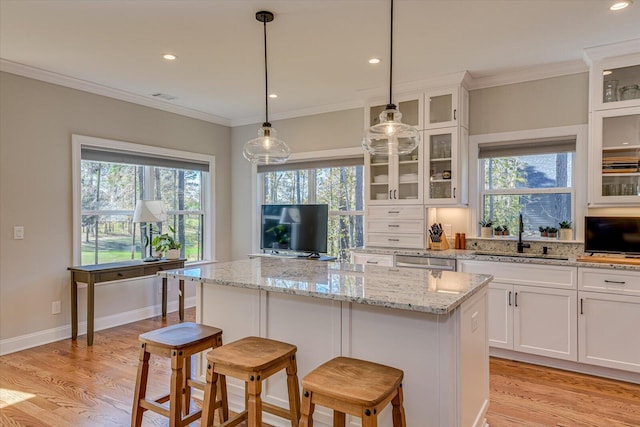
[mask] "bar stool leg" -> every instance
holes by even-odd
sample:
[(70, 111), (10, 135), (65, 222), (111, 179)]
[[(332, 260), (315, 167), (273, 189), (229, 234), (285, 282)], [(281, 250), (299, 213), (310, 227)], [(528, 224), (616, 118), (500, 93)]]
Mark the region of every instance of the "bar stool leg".
[(139, 354), (139, 361), (137, 373), (136, 386), (133, 402), (132, 420), (131, 424), (135, 427), (140, 427), (145, 409), (139, 406), (140, 401), (146, 397), (146, 393), (148, 376), (150, 353), (146, 352), (145, 344), (142, 344)]
[(333, 427), (345, 427), (346, 418), (345, 413), (334, 410), (333, 413)]
[(182, 356), (182, 351), (172, 350), (171, 357), (171, 365), (172, 371), (170, 384), (170, 400), (176, 403), (170, 408), (169, 419), (169, 427), (177, 427), (181, 425), (182, 417), (181, 413), (182, 399), (182, 390), (184, 379), (183, 369), (184, 359)]
[(378, 426), (377, 419), (377, 415), (373, 415), (366, 416), (363, 412), (362, 417), (362, 427), (376, 427)]
[(209, 362), (207, 366), (206, 378), (207, 386), (206, 384), (203, 400), (203, 409), (201, 421), (201, 427), (208, 427), (213, 425), (213, 420), (215, 409), (215, 405), (217, 390), (218, 374), (213, 371), (214, 365)]
[(291, 355), (290, 363), (286, 370), (290, 412), (292, 416), (291, 423), (291, 427), (299, 427), (300, 411), (300, 398), (299, 385), (297, 377), (297, 365), (295, 355)]
[[(219, 380), (218, 382), (220, 395), (220, 399), (222, 403), (219, 413), (219, 420), (221, 424), (229, 419), (228, 403), (228, 399), (226, 381), (226, 377), (223, 375), (219, 375)], [(215, 404), (215, 394), (214, 399), (211, 404)]]
[(303, 389), (303, 396), (301, 406), (301, 415), (299, 427), (313, 427), (313, 413), (316, 405), (312, 403), (312, 393)]
[(189, 381), (191, 378), (191, 356), (184, 359), (183, 375), (182, 390), (182, 411), (184, 416), (188, 415), (190, 411), (191, 401), (191, 388), (189, 385)]
[(247, 391), (247, 396), (248, 400), (247, 404), (248, 418), (247, 423), (249, 427), (262, 427), (262, 409), (261, 390), (262, 381), (254, 379), (248, 382)]
[(402, 383), (398, 388), (397, 394), (392, 400), (393, 427), (406, 427), (406, 423), (405, 414), (403, 403), (403, 392)]

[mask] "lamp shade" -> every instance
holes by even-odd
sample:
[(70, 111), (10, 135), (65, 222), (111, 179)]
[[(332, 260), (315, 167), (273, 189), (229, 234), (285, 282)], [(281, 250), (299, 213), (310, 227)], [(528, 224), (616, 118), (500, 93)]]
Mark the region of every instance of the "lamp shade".
[(263, 165), (276, 164), (281, 164), (286, 162), (290, 155), (290, 150), (286, 143), (276, 137), (276, 130), (266, 123), (258, 130), (258, 137), (249, 141), (244, 145), (243, 152), (243, 156), (252, 163)]
[(157, 222), (161, 222), (167, 219), (167, 216), (164, 204), (161, 200), (138, 200), (134, 211), (133, 220), (134, 223)]
[(363, 147), (373, 155), (402, 155), (412, 153), (418, 146), (420, 142), (420, 135), (418, 130), (414, 127), (401, 122), (402, 114), (396, 109), (395, 105), (391, 104), (380, 114), (380, 123), (372, 126), (365, 132), (362, 143)]

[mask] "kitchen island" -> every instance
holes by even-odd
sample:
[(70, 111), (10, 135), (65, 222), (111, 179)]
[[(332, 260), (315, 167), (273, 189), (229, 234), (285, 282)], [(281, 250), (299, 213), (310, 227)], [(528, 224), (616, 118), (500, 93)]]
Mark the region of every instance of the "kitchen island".
[[(246, 336), (255, 335), (297, 344), (299, 379), (320, 364), (339, 355), (365, 359), (402, 369), (406, 374), (403, 384), (407, 425), (419, 427), (464, 426), (484, 426), (489, 400), (489, 361), (487, 331), (487, 286), (492, 276), (415, 269), (333, 263), (294, 259), (258, 258), (162, 272), (158, 275), (197, 282), (196, 321), (224, 329), (223, 342), (231, 342)], [(263, 392), (264, 401), (287, 406), (285, 375), (270, 378)], [(230, 409), (239, 410), (244, 402), (242, 384), (229, 378)], [(318, 407), (314, 419), (318, 426), (331, 426), (331, 411)], [(386, 408), (380, 416), (380, 425), (390, 425), (390, 409)], [(288, 424), (277, 418), (265, 417), (265, 422), (278, 426)]]

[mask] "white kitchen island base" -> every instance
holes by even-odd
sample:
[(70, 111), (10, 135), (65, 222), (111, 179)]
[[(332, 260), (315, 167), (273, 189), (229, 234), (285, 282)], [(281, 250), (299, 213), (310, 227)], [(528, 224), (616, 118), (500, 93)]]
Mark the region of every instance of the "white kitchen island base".
[[(299, 379), (319, 365), (336, 356), (346, 356), (364, 359), (402, 369), (405, 375), (403, 384), (407, 425), (413, 427), (486, 426), (485, 416), (489, 402), (489, 361), (487, 331), (487, 308), (486, 285), (447, 314), (437, 314), (276, 292), (200, 282), (197, 288), (197, 321), (223, 329), (223, 342), (231, 342), (244, 337), (254, 335), (288, 342), (298, 347), (297, 360)], [(263, 400), (287, 407), (286, 375), (277, 374), (267, 381), (263, 389)], [(230, 410), (239, 411), (244, 407), (244, 384), (230, 378), (228, 384)], [(314, 416), (315, 426), (332, 426), (331, 410), (317, 406)], [(379, 419), (381, 426), (391, 426), (391, 407), (384, 410)], [(264, 421), (275, 426), (289, 426), (287, 421), (265, 414)], [(360, 419), (352, 418), (347, 425), (360, 426)]]

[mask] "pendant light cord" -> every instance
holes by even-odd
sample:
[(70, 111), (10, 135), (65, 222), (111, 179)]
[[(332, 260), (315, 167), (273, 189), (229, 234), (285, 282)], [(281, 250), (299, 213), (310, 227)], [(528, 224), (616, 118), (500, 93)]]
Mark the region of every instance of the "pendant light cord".
[(265, 80), (265, 126), (269, 126), (268, 113), (268, 80), (267, 57), (267, 35), (266, 26), (267, 20), (265, 19), (263, 20), (264, 36), (264, 58)]
[(390, 50), (389, 83), (389, 105), (393, 105), (392, 96), (392, 86), (393, 64), (393, 8), (394, 0), (391, 0), (391, 10), (390, 14), (391, 18), (390, 21)]

